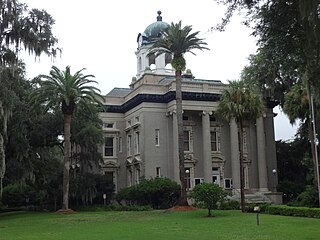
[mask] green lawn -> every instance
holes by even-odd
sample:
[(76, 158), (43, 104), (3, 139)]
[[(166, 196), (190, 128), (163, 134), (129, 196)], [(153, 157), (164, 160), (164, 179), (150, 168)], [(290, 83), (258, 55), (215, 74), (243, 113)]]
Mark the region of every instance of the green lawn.
[(256, 226), (256, 215), (247, 213), (245, 214), (238, 211), (213, 211), (215, 217), (211, 218), (206, 217), (207, 212), (204, 210), (196, 210), (198, 211), (184, 212), (149, 211), (147, 212), (79, 212), (75, 214), (67, 215), (61, 215), (53, 213), (18, 213), (4, 214), (0, 215), (0, 240), (14, 240), (18, 239), (29, 240), (43, 240), (50, 239), (61, 240), (65, 239), (86, 240), (118, 239), (139, 240), (167, 240), (171, 239), (178, 240), (225, 239), (263, 239), (282, 240), (286, 239), (290, 240), (299, 239), (320, 239), (320, 219), (316, 219), (267, 215), (263, 214), (260, 215), (260, 225)]

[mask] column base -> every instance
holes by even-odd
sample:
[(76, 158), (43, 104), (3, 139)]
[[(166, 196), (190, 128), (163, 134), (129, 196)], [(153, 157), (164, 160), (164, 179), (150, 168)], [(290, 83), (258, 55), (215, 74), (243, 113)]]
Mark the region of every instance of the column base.
[(268, 192), (269, 192), (271, 191), (267, 188), (259, 188), (259, 192), (263, 193)]

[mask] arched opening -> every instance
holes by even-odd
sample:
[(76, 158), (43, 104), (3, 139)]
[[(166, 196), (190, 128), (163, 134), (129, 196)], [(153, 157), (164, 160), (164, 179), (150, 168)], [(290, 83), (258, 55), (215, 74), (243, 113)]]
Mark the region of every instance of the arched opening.
[(166, 53), (165, 54), (165, 65), (170, 64), (172, 60), (172, 54)]
[(148, 59), (150, 69), (151, 67), (150, 66), (153, 64), (155, 64), (155, 57), (156, 59), (155, 54), (150, 54)]

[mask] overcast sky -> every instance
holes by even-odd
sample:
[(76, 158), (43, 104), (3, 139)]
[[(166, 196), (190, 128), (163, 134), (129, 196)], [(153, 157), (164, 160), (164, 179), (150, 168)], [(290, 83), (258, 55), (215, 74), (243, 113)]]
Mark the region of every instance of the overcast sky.
[[(194, 30), (201, 32), (201, 37), (205, 38), (211, 51), (196, 52), (197, 56), (186, 55), (187, 68), (191, 69), (196, 78), (219, 80), (225, 83), (229, 80), (239, 79), (240, 72), (247, 63), (248, 56), (256, 51), (255, 39), (250, 34), (250, 30), (243, 26), (239, 16), (234, 16), (231, 23), (227, 27), (226, 32), (210, 31), (223, 17), (225, 10), (224, 6), (219, 6), (212, 0), (203, 0), (199, 1), (191, 0), (124, 0), (110, 1), (92, 0), (88, 1), (74, 0), (19, 0), (28, 4), (30, 8), (44, 9), (52, 15), (56, 22), (53, 28), (54, 35), (59, 39), (59, 45), (62, 49), (62, 55), (53, 60), (45, 56), (36, 60), (32, 57), (25, 57), (28, 78), (32, 78), (40, 74), (48, 74), (52, 65), (56, 65), (63, 70), (69, 64), (73, 72), (83, 68), (87, 69), (85, 73), (95, 75), (102, 93), (106, 95), (113, 87), (129, 87), (132, 77), (136, 75), (137, 64), (135, 54), (137, 47), (137, 35), (143, 32), (148, 25), (156, 21), (157, 11), (161, 9), (163, 20), (168, 23), (182, 21), (182, 25), (192, 25)], [(295, 133), (295, 129), (290, 126), (286, 118), (280, 114), (275, 118), (276, 126), (276, 139), (291, 139)]]

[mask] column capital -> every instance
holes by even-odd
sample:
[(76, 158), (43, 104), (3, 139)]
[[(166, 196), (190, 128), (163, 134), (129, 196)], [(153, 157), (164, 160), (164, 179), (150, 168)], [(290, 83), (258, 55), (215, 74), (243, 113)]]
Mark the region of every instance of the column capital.
[(176, 110), (170, 110), (172, 111), (168, 111), (166, 114), (166, 116), (171, 116), (175, 114), (176, 114)]
[(202, 114), (202, 116), (209, 115), (210, 116), (214, 113), (211, 111), (204, 110), (200, 113), (200, 117)]

